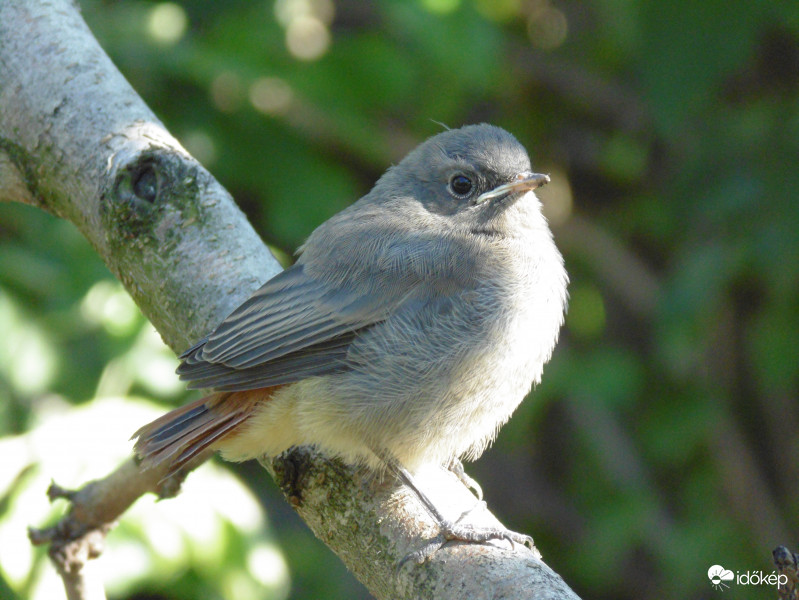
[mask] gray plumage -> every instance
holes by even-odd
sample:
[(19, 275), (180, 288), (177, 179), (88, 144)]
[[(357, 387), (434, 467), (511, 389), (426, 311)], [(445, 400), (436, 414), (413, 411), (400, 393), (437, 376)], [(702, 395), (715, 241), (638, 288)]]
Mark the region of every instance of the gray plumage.
[[(297, 263), (265, 284), (203, 340), (183, 354), (179, 375), (193, 387), (232, 391), (287, 386), (259, 404), (232, 438), (213, 441), (228, 458), (239, 459), (278, 452), (293, 444), (316, 444), (348, 460), (376, 464), (375, 455), (390, 456), (412, 470), (425, 462), (445, 463), (453, 458), (478, 456), (540, 376), (555, 344), (565, 311), (567, 275), (533, 189), (549, 179), (532, 173), (528, 154), (512, 135), (488, 124), (442, 132), (424, 143), (384, 174), (368, 195), (321, 225), (301, 248)], [(175, 420), (142, 435), (159, 436), (159, 452), (173, 433)], [(206, 413), (229, 399), (206, 403)], [(141, 435), (138, 447), (147, 449)]]

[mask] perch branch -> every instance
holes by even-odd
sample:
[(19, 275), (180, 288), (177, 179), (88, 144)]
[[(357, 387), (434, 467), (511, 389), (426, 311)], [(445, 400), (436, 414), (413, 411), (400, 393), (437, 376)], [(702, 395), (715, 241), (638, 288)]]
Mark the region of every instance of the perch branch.
[[(171, 348), (181, 351), (209, 330), (280, 268), (225, 190), (172, 137), (111, 63), (69, 0), (38, 1), (8, 0), (0, 3), (0, 149), (8, 158), (3, 170), (18, 174), (25, 187), (0, 185), (4, 200), (26, 201), (73, 222), (116, 275)], [(378, 598), (436, 597), (441, 598), (576, 598), (571, 590), (531, 549), (498, 545), (449, 545), (424, 565), (395, 568), (401, 557), (434, 534), (424, 509), (389, 481), (383, 483), (317, 454), (300, 450), (265, 466), (272, 471), (294, 506), (315, 532)], [(139, 471), (131, 461), (108, 477), (66, 495), (72, 503), (71, 523), (57, 526), (67, 539), (88, 536), (71, 556), (91, 558), (100, 550), (97, 537), (142, 493), (159, 490), (153, 479), (158, 474)], [(443, 471), (432, 478), (445, 505), (462, 510), (475, 500), (462, 484)], [(68, 571), (75, 583), (71, 593), (88, 587), (79, 572)], [(56, 534), (49, 530), (32, 534), (39, 541), (53, 540)], [(476, 511), (477, 523), (495, 520), (487, 511)]]

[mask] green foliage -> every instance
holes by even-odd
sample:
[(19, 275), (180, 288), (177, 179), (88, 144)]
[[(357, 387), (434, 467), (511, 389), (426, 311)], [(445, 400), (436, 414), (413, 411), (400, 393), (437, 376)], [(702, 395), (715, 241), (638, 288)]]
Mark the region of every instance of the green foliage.
[[(530, 149), (535, 166), (553, 174), (553, 184), (541, 192), (572, 277), (572, 303), (561, 343), (539, 386), (503, 431), (495, 447), (471, 469), (485, 488), (489, 503), (510, 526), (533, 534), (546, 559), (582, 596), (594, 598), (701, 598), (710, 596), (707, 567), (771, 571), (770, 549), (795, 542), (799, 528), (797, 415), (799, 307), (799, 5), (785, 2), (600, 0), (594, 3), (508, 0), (247, 1), (84, 2), (84, 16), (113, 60), (168, 127), (228, 187), (268, 242), (290, 254), (316, 225), (366, 192), (382, 171), (419, 141), (446, 126), (486, 120), (508, 128)], [(92, 251), (70, 226), (28, 207), (0, 205), (0, 432), (12, 442), (34, 438), (54, 401), (97, 409), (114, 396), (147, 395), (169, 404), (185, 400), (165, 350), (156, 350), (150, 328), (130, 305)], [(120, 598), (143, 590), (164, 598), (221, 597), (232, 592), (222, 580), (256, 581), (244, 566), (264, 539), (228, 521), (214, 554), (202, 543), (179, 562), (159, 562), (152, 546), (141, 579), (113, 591)], [(292, 597), (353, 598), (366, 594), (304, 529), (281, 518), (272, 523), (292, 569)], [(21, 465), (0, 482), (0, 526), (24, 527), (14, 499), (51, 476), (66, 485), (57, 469)], [(132, 516), (112, 536), (112, 546), (147, 547), (148, 529)], [(0, 596), (9, 588), (24, 598), (39, 566), (25, 576), (2, 571)], [(249, 483), (272, 513), (286, 508), (271, 504), (258, 469), (251, 470)], [(739, 596), (775, 597), (764, 589), (735, 591)]]

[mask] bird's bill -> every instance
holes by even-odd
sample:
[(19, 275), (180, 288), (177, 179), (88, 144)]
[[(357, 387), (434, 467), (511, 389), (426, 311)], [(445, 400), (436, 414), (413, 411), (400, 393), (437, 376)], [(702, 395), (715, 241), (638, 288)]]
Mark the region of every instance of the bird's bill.
[(545, 174), (525, 172), (517, 175), (515, 180), (509, 183), (504, 184), (484, 193), (477, 198), (476, 205), (494, 198), (503, 197), (510, 194), (516, 194), (534, 190), (550, 182), (550, 177)]

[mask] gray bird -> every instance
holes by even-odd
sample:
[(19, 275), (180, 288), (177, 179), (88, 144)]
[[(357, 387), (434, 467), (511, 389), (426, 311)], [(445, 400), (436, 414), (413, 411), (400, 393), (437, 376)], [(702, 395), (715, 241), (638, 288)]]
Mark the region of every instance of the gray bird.
[(449, 465), (478, 458), (542, 374), (556, 343), (566, 307), (568, 276), (533, 190), (549, 181), (548, 176), (532, 173), (527, 152), (510, 133), (484, 123), (443, 132), (425, 141), (384, 174), (368, 194), (318, 227), (299, 250), (297, 263), (268, 281), (206, 337), (184, 353), (177, 373), (193, 388), (214, 388), (214, 393), (171, 412), (139, 430), (135, 450), (146, 466), (167, 465), (171, 474), (210, 448), (235, 461), (278, 454), (292, 446), (313, 445), (348, 462), (394, 473), (415, 492), (443, 529), (441, 538), (481, 541), (498, 537), (527, 543), (529, 537), (504, 530), (476, 530), (447, 521), (413, 481), (413, 473), (424, 464)]

